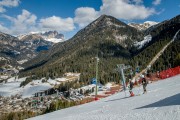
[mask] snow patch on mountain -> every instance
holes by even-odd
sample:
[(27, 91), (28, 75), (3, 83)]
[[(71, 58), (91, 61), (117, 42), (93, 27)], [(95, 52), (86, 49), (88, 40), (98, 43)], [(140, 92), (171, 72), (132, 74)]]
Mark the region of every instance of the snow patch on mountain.
[(44, 40), (55, 43), (62, 42), (65, 40), (63, 39), (51, 38), (42, 37), (44, 38)]
[(141, 31), (144, 30), (148, 29), (148, 28), (157, 24), (159, 23), (157, 22), (151, 21), (147, 21), (143, 23), (129, 23), (128, 25), (137, 29)]
[(20, 63), (18, 64), (22, 64), (28, 61), (27, 59), (24, 59), (16, 62)]
[(62, 34), (60, 34), (56, 31), (49, 31), (47, 32), (32, 32), (25, 34), (17, 36), (18, 39), (21, 40), (26, 37), (30, 35), (34, 35), (40, 39), (43, 39), (47, 41), (55, 43), (62, 42), (64, 41), (64, 35)]
[(152, 21), (147, 21), (143, 23), (145, 24), (149, 24), (151, 26), (158, 24), (158, 22)]
[(114, 35), (115, 38), (118, 43), (121, 43), (125, 41), (128, 37), (127, 35)]
[(2, 57), (0, 57), (0, 61), (3, 60), (8, 60), (6, 58)]
[(29, 34), (22, 34), (24, 35), (19, 35), (16, 37), (20, 40), (26, 36), (27, 35)]
[(122, 25), (118, 25), (109, 20), (109, 21), (106, 22), (107, 25), (111, 26), (115, 26), (117, 28), (125, 28), (127, 26)]
[(146, 35), (148, 36), (145, 36), (143, 40), (139, 42), (135, 42), (134, 45), (135, 46), (139, 49), (141, 49), (144, 45), (148, 43), (152, 40), (152, 36), (150, 35)]

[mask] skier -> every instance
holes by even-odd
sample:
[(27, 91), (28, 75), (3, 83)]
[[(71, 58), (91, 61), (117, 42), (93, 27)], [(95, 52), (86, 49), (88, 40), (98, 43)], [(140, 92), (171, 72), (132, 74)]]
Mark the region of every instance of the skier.
[(132, 91), (134, 83), (130, 80), (129, 81), (129, 90), (131, 98), (133, 95), (134, 97), (134, 93)]
[(147, 93), (146, 87), (148, 83), (144, 75), (140, 76), (142, 77), (142, 81), (143, 89), (144, 90), (143, 94), (146, 93)]

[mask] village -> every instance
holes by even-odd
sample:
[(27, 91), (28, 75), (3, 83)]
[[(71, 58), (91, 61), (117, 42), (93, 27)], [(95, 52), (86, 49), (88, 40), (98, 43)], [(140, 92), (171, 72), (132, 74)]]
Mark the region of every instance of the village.
[[(35, 80), (31, 82), (25, 86), (19, 87), (20, 82), (24, 81), (25, 79), (26, 78), (20, 79), (18, 79), (14, 77), (10, 79), (8, 79), (6, 83), (1, 83), (0, 102), (0, 114), (4, 114), (12, 112), (27, 111), (31, 111), (35, 113), (36, 115), (44, 113), (45, 110), (49, 108), (52, 103), (55, 103), (55, 107), (57, 107), (58, 101), (64, 101), (73, 102), (76, 104), (83, 104), (85, 103), (94, 101), (95, 96), (96, 80), (97, 79), (92, 79), (91, 84), (75, 89), (69, 88), (68, 91), (63, 91), (58, 88), (62, 87), (60, 85), (72, 82), (73, 83), (79, 83), (80, 73), (65, 73), (63, 77), (52, 80), (53, 79), (45, 80), (44, 78), (40, 80)], [(97, 95), (99, 99), (106, 97), (119, 91), (120, 89), (120, 85), (113, 83), (109, 83), (105, 85), (104, 86), (99, 83), (97, 84), (98, 90), (98, 95)], [(3, 84), (6, 88), (7, 89), (3, 91)], [(56, 108), (59, 109), (61, 108)]]

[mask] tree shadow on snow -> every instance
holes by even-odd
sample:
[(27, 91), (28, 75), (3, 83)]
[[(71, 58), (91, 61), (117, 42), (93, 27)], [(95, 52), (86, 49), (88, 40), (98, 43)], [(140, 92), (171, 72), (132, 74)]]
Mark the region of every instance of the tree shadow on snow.
[(180, 93), (172, 96), (159, 101), (148, 105), (142, 107), (136, 108), (134, 109), (138, 109), (147, 108), (156, 107), (171, 106), (176, 105), (180, 105)]

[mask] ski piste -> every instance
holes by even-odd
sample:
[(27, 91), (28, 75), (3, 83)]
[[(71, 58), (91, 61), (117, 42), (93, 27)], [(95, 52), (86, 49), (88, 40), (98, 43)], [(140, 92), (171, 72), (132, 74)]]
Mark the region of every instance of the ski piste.
[(180, 28), (175, 34), (170, 42), (169, 42), (157, 53), (149, 63), (146, 68), (141, 71), (141, 72), (134, 76), (132, 80), (133, 80), (134, 83), (139, 77), (141, 75), (147, 71), (147, 69), (149, 69), (156, 61), (163, 53), (170, 44), (175, 41), (175, 40), (177, 36), (180, 31)]
[[(81, 105), (59, 110), (54, 112), (42, 115), (32, 118), (28, 119), (31, 120), (154, 120), (179, 120), (180, 116), (180, 100), (179, 102), (180, 96), (180, 75), (178, 75), (167, 79), (155, 82), (148, 84), (147, 89), (148, 93), (139, 96), (129, 97), (124, 97), (124, 93), (122, 92), (118, 92), (118, 93), (91, 103)], [(134, 93), (137, 94), (138, 92), (138, 87), (134, 88)], [(142, 87), (140, 87), (140, 94), (142, 94)], [(126, 91), (128, 95), (128, 93), (130, 92)]]

